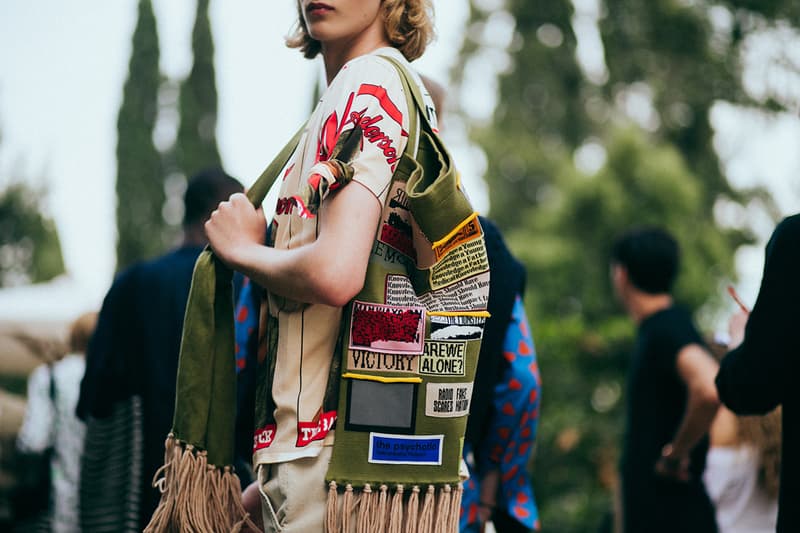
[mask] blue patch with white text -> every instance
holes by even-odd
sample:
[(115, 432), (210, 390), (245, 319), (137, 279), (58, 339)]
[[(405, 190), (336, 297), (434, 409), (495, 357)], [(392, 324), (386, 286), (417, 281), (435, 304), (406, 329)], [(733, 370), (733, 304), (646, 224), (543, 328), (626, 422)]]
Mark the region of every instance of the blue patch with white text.
[(378, 433), (371, 432), (369, 443), (369, 462), (380, 464), (438, 465), (442, 465), (442, 447), (444, 435), (437, 435), (415, 436)]

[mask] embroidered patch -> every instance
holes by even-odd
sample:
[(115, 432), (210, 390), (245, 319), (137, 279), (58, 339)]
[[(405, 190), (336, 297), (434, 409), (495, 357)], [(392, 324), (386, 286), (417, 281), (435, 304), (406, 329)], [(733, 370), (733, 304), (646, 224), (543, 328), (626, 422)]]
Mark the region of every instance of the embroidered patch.
[(391, 246), (412, 258), (416, 256), (412, 240), (412, 229), (410, 224), (404, 220), (399, 214), (391, 212), (388, 216), (387, 221), (382, 225), (379, 240)]
[(425, 412), (426, 416), (446, 418), (459, 417), (468, 415), (473, 387), (473, 383), (428, 383), (426, 389)]
[(483, 330), (485, 322), (485, 318), (481, 317), (465, 316), (442, 316), (430, 315), (431, 329), (430, 336), (431, 340), (470, 340), (482, 338)]
[(370, 433), (368, 462), (382, 464), (435, 465), (441, 465), (444, 435), (410, 436), (378, 433)]
[(458, 246), (480, 237), (482, 232), (477, 216), (475, 216), (465, 224), (454, 234), (446, 241), (433, 248), (437, 262), (449, 252)]
[(385, 281), (384, 301), (389, 305), (422, 307), (423, 306), (416, 294), (409, 278), (405, 275), (387, 274)]
[(269, 447), (274, 440), (277, 424), (269, 424), (254, 431), (254, 437), (253, 452)]
[(424, 321), (425, 309), (420, 307), (409, 307), (374, 304), (354, 301), (353, 305), (350, 338), (350, 349), (395, 353), (421, 354), (423, 346)]
[(488, 258), (482, 238), (476, 238), (463, 243), (452, 249), (436, 264), (431, 268), (430, 277), (430, 285), (435, 290), (479, 273), (489, 271)]
[(465, 376), (465, 360), (466, 342), (445, 342), (429, 340), (424, 346), (424, 350), (423, 354), (420, 358), (419, 369), (420, 373), (424, 374), (444, 376)]
[(378, 430), (400, 432), (413, 432), (416, 409), (417, 385), (412, 383), (383, 383), (372, 381), (355, 379), (348, 381), (346, 429), (358, 431), (373, 431)]
[(374, 352), (363, 350), (349, 350), (347, 360), (347, 369), (353, 371), (400, 372), (417, 374), (419, 370), (419, 357), (415, 354), (398, 354)]
[(464, 279), (454, 284), (422, 294), (418, 297), (418, 301), (429, 311), (460, 311), (474, 309), (486, 309), (488, 305), (490, 272), (484, 272), (475, 276)]

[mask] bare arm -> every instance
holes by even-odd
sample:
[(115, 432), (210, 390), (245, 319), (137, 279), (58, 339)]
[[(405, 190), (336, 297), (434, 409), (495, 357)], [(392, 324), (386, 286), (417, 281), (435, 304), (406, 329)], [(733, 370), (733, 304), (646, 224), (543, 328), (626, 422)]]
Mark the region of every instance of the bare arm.
[(687, 408), (681, 423), (671, 443), (666, 445), (656, 466), (658, 473), (683, 479), (688, 479), (688, 458), (692, 449), (708, 431), (720, 404), (714, 382), (718, 369), (718, 364), (706, 350), (697, 344), (690, 344), (682, 349), (677, 358), (677, 372), (686, 385), (688, 394)]
[(293, 249), (276, 249), (262, 245), (267, 225), (260, 210), (256, 210), (244, 194), (234, 194), (229, 201), (221, 203), (206, 224), (206, 230), (212, 249), (228, 266), (245, 274), (272, 293), (307, 303), (320, 303), (333, 306), (343, 306), (359, 292), (363, 286), (369, 255), (380, 216), (380, 204), (369, 190), (357, 182), (352, 182), (327, 199), (318, 215), (320, 223), (319, 237), (313, 242)]

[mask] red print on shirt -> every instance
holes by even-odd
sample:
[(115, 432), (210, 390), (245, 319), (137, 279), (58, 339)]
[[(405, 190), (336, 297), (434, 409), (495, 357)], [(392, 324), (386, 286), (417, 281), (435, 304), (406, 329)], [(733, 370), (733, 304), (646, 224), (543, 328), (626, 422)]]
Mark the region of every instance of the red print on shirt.
[(374, 116), (367, 115), (367, 108), (356, 111), (352, 111), (353, 102), (356, 96), (371, 96), (377, 99), (379, 105), (386, 115), (400, 126), (402, 136), (408, 137), (408, 133), (402, 128), (403, 115), (383, 87), (370, 84), (362, 84), (356, 93), (350, 93), (341, 119), (335, 110), (324, 121), (319, 136), (316, 162), (323, 161), (330, 159), (340, 135), (346, 126), (351, 124), (362, 129), (364, 138), (382, 151), (387, 163), (393, 172), (400, 157), (392, 139), (381, 129), (380, 124), (384, 119), (384, 114), (378, 114)]
[(324, 439), (327, 434), (333, 429), (336, 419), (337, 411), (330, 411), (321, 413), (313, 420), (309, 422), (298, 421), (297, 428), (297, 436), (296, 447), (303, 447), (315, 441)]

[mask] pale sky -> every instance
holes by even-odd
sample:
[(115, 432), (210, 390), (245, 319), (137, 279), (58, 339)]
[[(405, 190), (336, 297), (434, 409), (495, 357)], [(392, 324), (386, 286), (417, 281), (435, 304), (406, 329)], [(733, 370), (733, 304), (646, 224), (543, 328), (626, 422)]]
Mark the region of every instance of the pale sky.
[[(67, 318), (80, 311), (98, 306), (113, 277), (116, 230), (114, 226), (116, 121), (126, 75), (138, 2), (134, 0), (0, 0), (0, 181), (13, 173), (49, 187), (46, 206), (57, 223), (69, 277), (41, 292), (47, 305), (20, 289), (0, 291), (0, 318), (49, 315), (53, 318)], [(312, 85), (319, 79), (320, 65), (283, 46), (283, 37), (291, 27), (296, 14), (292, 0), (213, 0), (210, 7), (215, 46), (219, 112), (217, 137), (226, 170), (248, 186), (310, 111)], [(797, 121), (789, 116), (776, 121), (766, 121), (723, 108), (714, 115), (719, 151), (729, 166), (732, 184), (740, 188), (761, 182), (777, 192), (780, 209), (785, 214), (800, 210), (800, 152), (797, 148), (800, 131)], [(187, 75), (192, 61), (190, 41), (195, 9), (193, 0), (154, 0), (161, 48), (161, 68), (164, 74), (177, 79)], [(458, 51), (467, 15), (466, 0), (434, 0), (438, 39), (416, 66), (418, 70), (443, 83)], [(484, 162), (473, 146), (469, 148), (457, 126), (445, 133), (479, 212), (488, 211), (485, 187), (480, 179)], [(496, 99), (492, 75), (475, 72), (466, 95), (488, 116)], [(741, 261), (747, 278), (760, 277), (761, 250), (757, 248)], [(490, 22), (498, 42), (508, 33), (508, 17), (497, 16)], [(759, 281), (744, 282), (743, 297), (754, 299)], [(580, 53), (592, 58), (591, 40), (586, 38)], [(760, 223), (768, 236), (770, 221)]]

